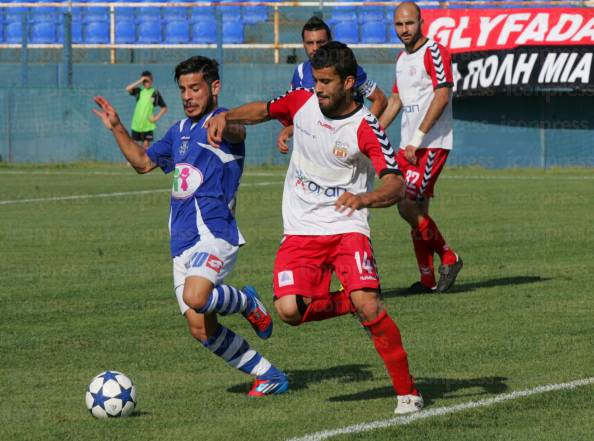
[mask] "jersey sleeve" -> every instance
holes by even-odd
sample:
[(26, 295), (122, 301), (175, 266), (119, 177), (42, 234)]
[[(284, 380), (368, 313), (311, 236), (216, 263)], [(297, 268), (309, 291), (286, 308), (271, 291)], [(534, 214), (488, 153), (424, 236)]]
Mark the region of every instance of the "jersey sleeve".
[(393, 173), (396, 174), (402, 174), (398, 167), (394, 151), (389, 140), (380, 125), (378, 119), (369, 113), (361, 122), (357, 132), (358, 143), (360, 151), (371, 160), (375, 169), (377, 174), (380, 178), (387, 174)]
[(451, 56), (447, 49), (441, 45), (435, 42), (434, 42), (425, 50), (424, 63), (427, 74), (431, 77), (434, 90), (443, 87), (453, 88), (453, 80)]
[(373, 93), (377, 86), (376, 82), (368, 78), (366, 73), (361, 66), (357, 66), (357, 73), (356, 82), (355, 86), (359, 94), (364, 97), (367, 98)]
[(313, 94), (313, 92), (307, 89), (302, 88), (298, 88), (288, 92), (284, 95), (270, 101), (267, 105), (268, 113), (271, 118), (279, 120), (284, 126), (292, 125), (294, 116), (297, 112), (309, 99)]
[(164, 173), (169, 173), (175, 169), (175, 165), (173, 157), (173, 139), (174, 133), (178, 128), (179, 122), (172, 127), (168, 131), (163, 138), (153, 143), (147, 150), (147, 154), (151, 160), (161, 168)]
[(132, 89), (129, 93), (131, 96), (136, 96), (134, 97), (138, 96), (140, 92), (140, 88), (136, 87)]
[(167, 106), (162, 96), (159, 91), (155, 91), (155, 106), (161, 107), (162, 108), (166, 108)]
[(299, 67), (303, 65), (298, 65), (295, 69), (293, 75), (290, 85), (291, 89), (295, 89), (299, 87), (301, 87), (301, 77), (299, 73)]

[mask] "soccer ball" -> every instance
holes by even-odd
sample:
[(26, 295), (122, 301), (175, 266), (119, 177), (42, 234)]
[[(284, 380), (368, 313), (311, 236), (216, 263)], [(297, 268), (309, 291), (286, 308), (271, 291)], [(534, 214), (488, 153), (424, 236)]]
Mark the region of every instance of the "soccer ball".
[(93, 378), (89, 385), (85, 394), (85, 400), (87, 408), (95, 418), (122, 417), (128, 416), (133, 412), (137, 405), (136, 390), (135, 386), (131, 379), (123, 373), (115, 371), (105, 371)]

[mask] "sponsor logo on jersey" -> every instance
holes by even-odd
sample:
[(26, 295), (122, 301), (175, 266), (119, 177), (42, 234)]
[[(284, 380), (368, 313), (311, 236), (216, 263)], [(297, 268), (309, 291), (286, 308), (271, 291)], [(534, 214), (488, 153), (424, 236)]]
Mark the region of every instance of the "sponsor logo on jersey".
[(337, 140), (333, 149), (333, 153), (336, 157), (341, 158), (346, 158), (348, 155), (348, 146), (347, 144)]
[(196, 168), (190, 164), (184, 163), (177, 164), (174, 172), (172, 190), (172, 196), (176, 199), (186, 199), (192, 196), (194, 193), (200, 186), (203, 182), (203, 176), (199, 169)]
[(294, 280), (293, 271), (289, 270), (285, 270), (278, 273), (278, 283), (279, 287), (289, 286), (290, 285), (294, 285)]
[(222, 269), (223, 265), (223, 261), (219, 258), (218, 257), (211, 254), (206, 261), (206, 262), (205, 266), (211, 269), (217, 273), (219, 273)]
[(323, 128), (330, 130), (333, 134), (336, 130), (336, 128), (330, 124), (326, 122), (319, 120), (318, 121), (318, 125)]
[(306, 135), (314, 139), (316, 139), (316, 135), (315, 135), (311, 133), (307, 130), (297, 123), (294, 124), (294, 125), (296, 129), (300, 131)]
[(325, 187), (309, 179), (301, 173), (297, 173), (297, 176), (295, 184), (296, 187), (301, 189), (304, 193), (308, 193), (313, 194), (318, 196), (322, 195), (329, 198), (338, 198), (342, 194), (348, 190), (344, 187), (338, 186)]

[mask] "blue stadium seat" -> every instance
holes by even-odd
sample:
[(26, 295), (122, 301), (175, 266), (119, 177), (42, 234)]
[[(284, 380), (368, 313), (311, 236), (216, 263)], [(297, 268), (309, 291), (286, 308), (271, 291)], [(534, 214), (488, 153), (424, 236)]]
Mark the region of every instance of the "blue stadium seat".
[(138, 19), (137, 26), (137, 43), (158, 43), (162, 42), (161, 24), (160, 20), (156, 20), (152, 17), (142, 17)]
[(0, 43), (4, 43), (5, 40), (4, 35), (4, 10), (0, 10)]
[(358, 43), (359, 39), (357, 21), (355, 20), (348, 21), (343, 21), (335, 24), (332, 28), (333, 39), (345, 43)]
[(191, 42), (195, 43), (204, 44), (216, 43), (216, 22), (213, 18), (212, 20), (200, 20), (196, 21), (191, 24)]
[(383, 20), (381, 21), (370, 21), (362, 23), (360, 28), (361, 32), (361, 43), (385, 43), (387, 39), (386, 26)]
[(110, 35), (109, 30), (109, 22), (103, 21), (89, 21), (83, 23), (83, 38), (85, 43), (96, 44), (109, 43), (109, 39)]
[(245, 24), (255, 24), (267, 21), (268, 17), (268, 8), (265, 6), (244, 6), (242, 13), (242, 19)]
[(343, 22), (348, 22), (357, 21), (357, 16), (355, 8), (347, 7), (337, 7), (339, 6), (331, 8), (331, 15), (329, 20), (327, 21), (329, 25), (339, 25)]
[(234, 2), (237, 0), (220, 0), (220, 8), (222, 15), (222, 20), (225, 22), (229, 21), (234, 22), (241, 21), (242, 17), (241, 16), (241, 8), (238, 6), (223, 6), (229, 2)]
[(55, 21), (38, 21), (30, 24), (29, 29), (29, 43), (37, 44), (46, 43), (57, 43), (57, 27)]
[(214, 8), (210, 7), (193, 7), (190, 11), (191, 17), (190, 19), (191, 23), (194, 23), (202, 21), (216, 21), (216, 17)]
[(115, 13), (115, 39), (117, 43), (133, 43), (136, 41), (135, 18), (135, 11), (131, 8), (116, 8)]
[(402, 43), (398, 37), (395, 30), (394, 26), (393, 25), (388, 27), (388, 41), (391, 43), (396, 43), (400, 44)]
[[(29, 9), (28, 20), (29, 23), (34, 23), (51, 21), (55, 22), (57, 20), (58, 12), (58, 8), (52, 7), (42, 7), (32, 7)], [(41, 6), (44, 2), (40, 1), (38, 2)], [(36, 0), (31, 0), (34, 2)]]
[(188, 20), (189, 16), (189, 9), (180, 7), (164, 7), (163, 10), (163, 21), (165, 22), (180, 21), (184, 21)]
[(244, 43), (244, 26), (242, 22), (238, 21), (228, 21), (223, 23), (223, 43), (234, 44)]
[(359, 23), (363, 23), (373, 21), (375, 22), (380, 21), (384, 21), (385, 14), (385, 8), (380, 6), (362, 6), (358, 8), (358, 15)]
[(16, 21), (7, 21), (5, 27), (6, 43), (22, 43), (22, 24), (20, 20)]
[(137, 23), (144, 22), (152, 20), (153, 21), (161, 21), (161, 12), (160, 8), (154, 7), (139, 7), (136, 12), (137, 19)]
[(164, 28), (164, 43), (188, 43), (190, 40), (190, 26), (188, 20), (179, 20), (175, 21), (169, 21), (165, 23)]

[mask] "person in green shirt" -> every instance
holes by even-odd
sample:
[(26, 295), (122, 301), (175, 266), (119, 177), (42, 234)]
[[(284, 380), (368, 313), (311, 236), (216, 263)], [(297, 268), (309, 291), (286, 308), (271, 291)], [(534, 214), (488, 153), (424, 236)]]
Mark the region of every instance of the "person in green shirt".
[[(150, 71), (143, 71), (140, 78), (126, 87), (128, 93), (136, 98), (136, 104), (131, 125), (132, 139), (143, 143), (143, 147), (147, 149), (154, 138), (154, 131), (156, 127), (156, 122), (168, 111), (167, 106), (162, 96), (153, 86), (153, 78)], [(160, 111), (154, 116), (153, 113), (155, 107), (160, 107)]]

